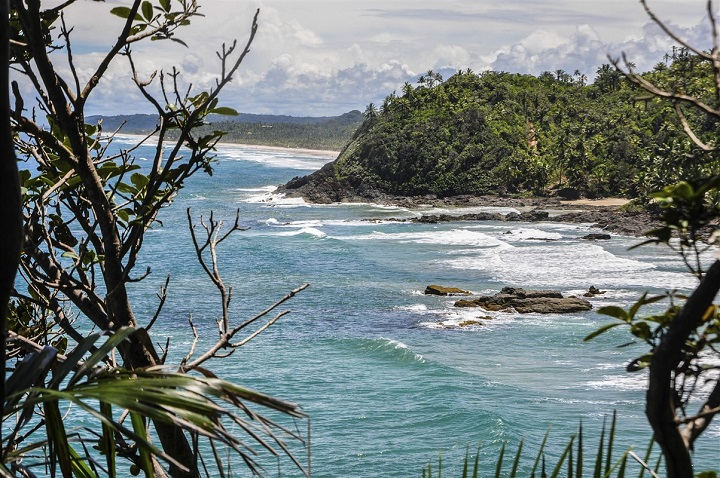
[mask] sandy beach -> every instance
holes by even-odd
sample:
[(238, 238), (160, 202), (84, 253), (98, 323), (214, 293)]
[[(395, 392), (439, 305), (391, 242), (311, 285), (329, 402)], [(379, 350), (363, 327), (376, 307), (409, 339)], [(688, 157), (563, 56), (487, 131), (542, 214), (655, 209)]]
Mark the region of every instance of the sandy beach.
[(620, 207), (627, 204), (632, 200), (625, 198), (603, 198), (601, 199), (586, 199), (568, 200), (564, 200), (558, 201), (562, 204), (570, 206), (585, 206), (608, 207)]
[[(237, 143), (223, 142), (219, 142), (216, 147), (227, 148), (237, 148), (259, 150), (284, 151), (327, 158), (334, 159), (338, 156), (339, 151), (310, 149), (302, 148), (291, 148), (285, 147), (260, 145)], [(139, 141), (146, 138), (145, 144), (156, 144), (157, 139), (155, 136), (147, 137), (147, 135), (135, 134), (117, 134), (115, 138), (120, 138), (133, 139)]]

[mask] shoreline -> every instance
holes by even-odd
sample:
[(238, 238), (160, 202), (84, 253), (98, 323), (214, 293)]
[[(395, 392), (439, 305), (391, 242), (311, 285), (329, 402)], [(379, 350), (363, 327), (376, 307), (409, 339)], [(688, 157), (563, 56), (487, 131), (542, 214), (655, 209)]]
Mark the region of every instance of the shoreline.
[[(458, 209), (457, 213), (445, 213), (437, 214), (425, 213), (415, 221), (429, 223), (462, 221), (479, 222), (491, 220), (508, 221), (586, 223), (602, 230), (622, 235), (641, 237), (644, 233), (657, 226), (657, 220), (645, 211), (630, 211), (622, 208), (630, 203), (631, 199), (615, 197), (595, 199), (583, 199), (569, 200), (553, 197), (532, 197), (482, 196), (464, 195), (442, 198), (431, 196), (394, 196), (376, 192), (366, 195), (352, 194), (334, 198), (340, 200), (330, 200), (325, 194), (318, 197), (312, 194), (307, 194), (306, 187), (290, 188), (285, 185), (279, 185), (275, 192), (287, 197), (297, 197), (313, 204), (369, 203), (384, 206), (395, 206), (415, 210), (431, 207), (436, 208)], [(216, 147), (229, 149), (236, 148), (282, 152), (289, 152), (333, 160), (338, 156), (338, 151), (225, 142), (218, 142)], [(520, 214), (503, 215), (495, 213), (461, 213), (463, 208), (482, 208), (513, 208), (519, 210)], [(139, 134), (117, 134), (116, 138), (136, 140), (147, 139), (145, 144), (156, 144), (156, 137)]]
[[(447, 209), (441, 212), (423, 212), (420, 217), (408, 221), (424, 223), (500, 221), (505, 222), (548, 222), (578, 224), (587, 224), (607, 232), (626, 236), (643, 237), (645, 233), (659, 226), (660, 222), (647, 211), (639, 208), (625, 208), (632, 200), (624, 198), (612, 198), (566, 200), (554, 197), (533, 197), (479, 196), (466, 195), (443, 198), (428, 196), (395, 196), (380, 194), (369, 196), (352, 195), (343, 197), (338, 201), (319, 201), (296, 190), (279, 187), (275, 192), (280, 193), (287, 197), (299, 197), (311, 204), (369, 203), (384, 206), (395, 206), (417, 211), (430, 208)], [(514, 209), (519, 212), (504, 214), (492, 211), (492, 208), (501, 208)], [(466, 210), (475, 208), (490, 208), (490, 211), (472, 212)]]
[[(292, 152), (325, 158), (336, 159), (340, 152), (341, 151), (303, 148), (296, 148), (276, 146), (226, 142), (220, 142), (215, 146), (225, 148), (230, 148), (235, 147), (249, 149), (262, 150), (279, 151)], [(119, 133), (114, 137), (119, 138), (139, 139), (148, 138), (146, 144), (157, 141), (155, 135), (148, 137), (147, 135), (130, 133)]]

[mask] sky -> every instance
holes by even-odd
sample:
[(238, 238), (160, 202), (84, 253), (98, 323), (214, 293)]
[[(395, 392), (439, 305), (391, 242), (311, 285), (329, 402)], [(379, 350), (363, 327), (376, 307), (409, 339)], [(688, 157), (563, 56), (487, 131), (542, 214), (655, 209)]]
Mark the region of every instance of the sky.
[[(260, 8), (259, 27), (251, 52), (231, 84), (223, 91), (221, 103), (243, 112), (309, 116), (336, 115), (379, 102), (388, 94), (430, 69), (448, 76), (459, 69), (494, 70), (537, 74), (546, 70), (563, 69), (571, 73), (578, 70), (592, 78), (598, 66), (607, 62), (607, 55), (619, 56), (623, 51), (641, 69), (651, 68), (673, 44), (652, 24), (637, 0), (309, 0), (199, 0), (204, 17), (193, 19), (192, 24), (177, 34), (190, 48), (168, 41), (148, 41), (132, 46), (137, 68), (144, 75), (176, 65), (183, 73), (182, 79), (198, 88), (212, 86), (220, 68), (215, 52), (223, 43), (236, 39), (244, 45), (255, 9)], [(66, 23), (75, 26), (71, 36), (76, 67), (82, 79), (88, 78), (121, 29), (123, 20), (108, 13), (110, 8), (131, 3), (127, 1), (92, 2), (80, 0), (66, 11)], [(87, 105), (86, 113), (121, 114), (153, 112), (131, 81), (126, 58), (117, 58)], [(648, 0), (651, 7), (683, 36), (703, 49), (711, 47), (704, 0)], [(63, 52), (54, 53), (61, 66)], [(67, 72), (66, 65), (58, 69)]]

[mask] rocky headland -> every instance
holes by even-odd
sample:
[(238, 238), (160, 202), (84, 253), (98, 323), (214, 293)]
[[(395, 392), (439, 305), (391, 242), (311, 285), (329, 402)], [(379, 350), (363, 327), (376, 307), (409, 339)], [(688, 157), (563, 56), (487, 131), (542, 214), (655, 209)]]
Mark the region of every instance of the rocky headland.
[[(332, 162), (320, 170), (308, 176), (294, 178), (276, 191), (288, 197), (299, 197), (309, 202), (320, 204), (351, 202), (362, 202), (403, 207), (413, 210), (433, 208), (458, 209), (458, 213), (426, 214), (407, 221), (423, 223), (434, 223), (463, 221), (478, 222), (489, 221), (582, 223), (618, 235), (641, 236), (648, 231), (660, 226), (660, 220), (643, 207), (629, 207), (628, 200), (609, 199), (591, 200), (570, 200), (559, 197), (520, 197), (493, 195), (463, 195), (440, 198), (432, 195), (412, 196), (397, 196), (384, 193), (371, 187), (359, 188), (338, 180), (332, 173)], [(501, 208), (511, 208), (521, 211), (504, 214), (496, 212), (483, 212), (463, 213), (462, 208), (479, 208), (483, 207)], [(589, 240), (609, 239), (608, 235), (594, 233), (583, 238)]]

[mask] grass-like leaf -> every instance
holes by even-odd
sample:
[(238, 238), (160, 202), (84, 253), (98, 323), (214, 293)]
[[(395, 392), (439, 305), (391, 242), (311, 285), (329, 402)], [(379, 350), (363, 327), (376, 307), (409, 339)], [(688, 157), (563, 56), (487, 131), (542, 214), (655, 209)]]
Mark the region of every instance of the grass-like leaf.
[[(153, 466), (151, 456), (147, 448), (141, 446), (139, 449), (141, 466), (145, 474), (146, 478), (154, 478)], [(131, 411), (130, 415), (133, 428), (135, 433), (146, 441), (147, 441), (147, 429), (143, 417), (139, 414)]]
[(539, 464), (550, 433), (550, 426), (546, 432), (544, 436), (536, 457), (534, 464), (531, 471), (531, 476), (535, 476), (536, 471)]
[(516, 453), (511, 471), (509, 478), (515, 478), (516, 476), (519, 465), (523, 447), (524, 441), (524, 439), (521, 439)]
[(506, 446), (506, 442), (503, 442), (497, 461), (496, 466), (495, 474), (495, 478), (500, 478), (500, 474), (501, 474), (504, 456)]

